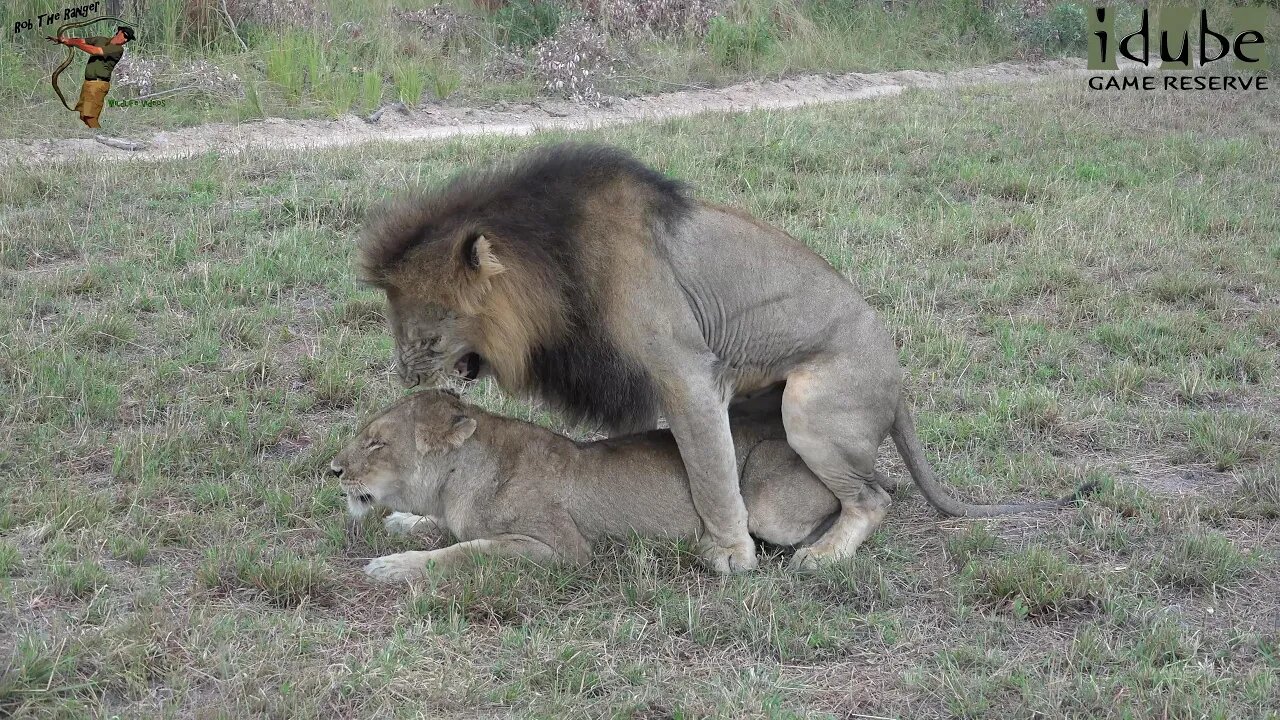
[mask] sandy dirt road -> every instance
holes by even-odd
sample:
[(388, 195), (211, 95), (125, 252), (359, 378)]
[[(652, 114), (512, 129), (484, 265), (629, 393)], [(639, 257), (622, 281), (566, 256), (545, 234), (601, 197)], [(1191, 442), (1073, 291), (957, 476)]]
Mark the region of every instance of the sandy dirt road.
[(682, 91), (614, 100), (606, 107), (591, 107), (565, 102), (548, 101), (485, 109), (428, 105), (406, 112), (386, 111), (376, 123), (349, 114), (334, 120), (288, 120), (276, 118), (237, 124), (212, 124), (156, 133), (149, 137), (127, 138), (142, 147), (136, 151), (103, 145), (88, 134), (83, 138), (0, 141), (0, 163), (29, 163), (83, 159), (120, 160), (160, 160), (214, 153), (227, 155), (271, 149), (308, 149), (357, 145), (372, 142), (405, 142), (477, 135), (526, 135), (546, 130), (578, 130), (713, 112), (737, 112), (758, 109), (777, 109), (878, 98), (897, 94), (914, 87), (930, 88), (983, 84), (1026, 83), (1085, 71), (1083, 60), (1055, 60), (1033, 63), (1004, 63), (949, 72), (906, 71), (799, 76), (775, 81), (751, 81), (715, 89)]

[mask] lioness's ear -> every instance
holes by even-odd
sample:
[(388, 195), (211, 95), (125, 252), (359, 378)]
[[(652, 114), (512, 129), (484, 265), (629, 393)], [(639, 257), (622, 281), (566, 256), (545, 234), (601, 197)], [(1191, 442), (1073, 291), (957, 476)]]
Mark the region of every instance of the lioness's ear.
[(460, 414), (454, 417), (452, 427), (445, 437), (445, 439), (452, 447), (457, 448), (461, 446), (466, 440), (470, 438), (476, 429), (477, 425), (475, 420)]
[(505, 268), (495, 255), (491, 244), (487, 238), (480, 233), (469, 238), (463, 245), (463, 257), (468, 269), (477, 274), (480, 279), (487, 279), (504, 272)]

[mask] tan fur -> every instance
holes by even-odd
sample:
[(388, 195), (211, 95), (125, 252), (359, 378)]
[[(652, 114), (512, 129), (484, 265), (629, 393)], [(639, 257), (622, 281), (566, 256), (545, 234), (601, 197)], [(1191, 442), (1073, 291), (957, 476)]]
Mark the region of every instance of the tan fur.
[[(530, 423), (492, 415), (441, 391), (424, 391), (396, 404), (368, 424), (333, 461), (354, 515), (360, 516), (376, 505), (394, 511), (387, 526), (401, 531), (424, 525), (450, 531), (462, 544), (434, 551), (401, 553), (372, 560), (365, 570), (381, 579), (411, 579), (430, 571), (444, 572), (473, 559), (476, 554), (518, 555), (540, 562), (581, 562), (589, 558), (590, 544), (600, 538), (632, 535), (668, 538), (697, 538), (704, 530), (693, 504), (679, 452), (669, 431), (657, 431), (581, 445)], [(840, 507), (834, 497), (786, 444), (772, 406), (762, 413), (735, 412), (734, 428), (742, 490), (751, 514), (751, 533), (773, 544), (796, 545), (812, 534)]]
[(531, 349), (539, 338), (559, 333), (564, 321), (559, 299), (542, 289), (522, 268), (506, 272), (492, 280), (488, 292), (477, 296), (473, 301), (459, 302), (459, 309), (470, 317), (475, 334), (474, 348), (488, 359), (500, 384), (515, 389), (527, 386), (527, 365)]
[[(749, 571), (757, 562), (748, 513), (733, 463), (741, 459), (729, 418), (732, 403), (747, 394), (786, 386), (775, 409), (789, 446), (840, 502), (841, 514), (821, 539), (797, 553), (795, 563), (804, 568), (850, 558), (886, 515), (890, 502), (875, 468), (878, 447), (890, 435), (926, 499), (945, 514), (975, 516), (1061, 507), (1064, 501), (1003, 505), (973, 505), (956, 500), (939, 485), (922, 450), (902, 389), (902, 372), (892, 336), (856, 288), (807, 245), (747, 213), (696, 200), (678, 184), (611, 147), (566, 145), (538, 149), (512, 165), (465, 176), (433, 194), (403, 202), (376, 222), (360, 244), (363, 278), (386, 290), (402, 381), (409, 386), (442, 381), (461, 367), (490, 367), (504, 390), (534, 394), (576, 419), (592, 420), (614, 433), (653, 427), (658, 416), (666, 418), (688, 477), (691, 500), (705, 530), (698, 548), (705, 565), (718, 572)], [(465, 250), (481, 232), (488, 243), (469, 255)]]
[[(459, 242), (452, 245), (447, 254), (422, 251), (411, 254), (403, 266), (384, 281), (400, 292), (405, 304), (426, 303), (440, 305), (458, 312), (465, 337), (470, 346), (485, 356), (503, 387), (519, 390), (527, 385), (529, 351), (539, 339), (560, 334), (564, 324), (563, 304), (545, 273), (509, 255), (504, 261), (498, 259), (503, 240), (482, 235), (477, 243), (482, 265), (477, 269), (469, 268), (463, 261)], [(444, 282), (425, 282), (427, 278), (449, 278)]]

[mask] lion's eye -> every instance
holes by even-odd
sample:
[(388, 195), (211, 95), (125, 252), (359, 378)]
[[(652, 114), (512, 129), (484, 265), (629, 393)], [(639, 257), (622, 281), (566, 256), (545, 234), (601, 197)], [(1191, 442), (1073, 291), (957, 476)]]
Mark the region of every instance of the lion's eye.
[(381, 443), (376, 441), (371, 441), (366, 445), (366, 449), (369, 453), (383, 448), (385, 446)]

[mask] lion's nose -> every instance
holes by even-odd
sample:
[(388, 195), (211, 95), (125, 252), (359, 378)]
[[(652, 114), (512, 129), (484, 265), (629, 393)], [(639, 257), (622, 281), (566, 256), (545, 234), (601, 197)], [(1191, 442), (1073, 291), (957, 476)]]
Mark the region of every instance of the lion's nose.
[(335, 464), (331, 464), (330, 469), (331, 474), (336, 477), (340, 477), (344, 471), (342, 467), (338, 466)]

